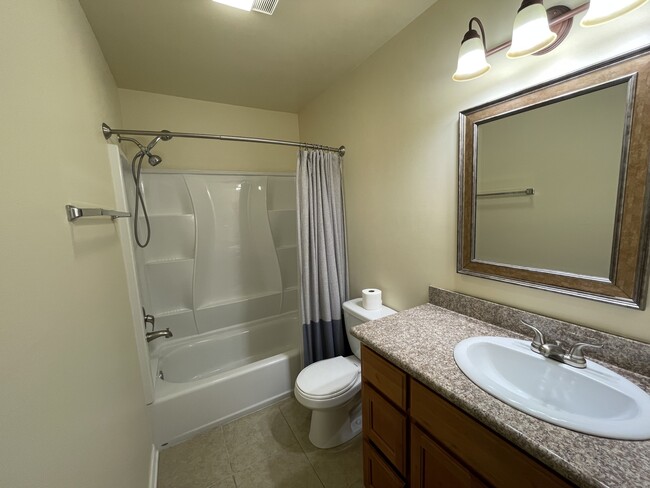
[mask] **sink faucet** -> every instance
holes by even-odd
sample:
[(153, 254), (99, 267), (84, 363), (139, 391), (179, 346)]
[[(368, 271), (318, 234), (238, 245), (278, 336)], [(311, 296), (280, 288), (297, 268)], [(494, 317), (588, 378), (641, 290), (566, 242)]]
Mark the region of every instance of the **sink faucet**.
[(558, 343), (546, 342), (543, 333), (538, 329), (525, 321), (521, 320), (521, 323), (533, 330), (535, 335), (530, 347), (535, 352), (542, 355), (547, 358), (552, 359), (576, 368), (586, 368), (586, 360), (583, 353), (583, 349), (588, 348), (596, 348), (600, 349), (604, 345), (584, 343), (577, 343), (570, 347), (568, 351)]
[(145, 334), (147, 342), (150, 342), (160, 337), (164, 337), (167, 338), (173, 337), (173, 335), (169, 328), (165, 328), (167, 329), (156, 331), (148, 332)]

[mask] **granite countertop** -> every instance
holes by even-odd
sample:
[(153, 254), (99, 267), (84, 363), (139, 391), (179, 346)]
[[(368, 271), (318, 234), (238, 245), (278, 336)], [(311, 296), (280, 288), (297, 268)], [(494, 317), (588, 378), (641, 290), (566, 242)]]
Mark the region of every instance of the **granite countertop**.
[[(515, 332), (429, 303), (382, 319), (356, 326), (351, 332), (366, 345), (442, 396), (546, 465), (581, 487), (615, 488), (647, 488), (650, 484), (650, 441), (624, 441), (602, 438), (579, 433), (553, 425), (516, 410), (480, 389), (461, 372), (453, 359), (453, 349), (458, 342), (469, 337), (485, 335), (524, 338)], [(650, 393), (650, 378), (599, 361), (639, 386)]]

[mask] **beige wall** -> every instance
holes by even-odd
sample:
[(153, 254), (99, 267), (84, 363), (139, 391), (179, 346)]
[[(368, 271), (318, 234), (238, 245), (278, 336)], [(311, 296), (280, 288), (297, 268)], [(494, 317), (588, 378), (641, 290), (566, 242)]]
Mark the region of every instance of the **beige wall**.
[[(442, 287), (650, 342), (650, 310), (641, 312), (548, 292), (461, 275), (455, 272), (456, 250), (457, 163), (458, 112), (640, 46), (650, 44), (650, 5), (604, 26), (588, 29), (575, 25), (565, 43), (547, 56), (508, 61), (503, 51), (489, 58), (494, 69), (484, 77), (468, 83), (455, 83), (450, 80), (456, 64), (457, 50), (471, 16), (479, 16), (485, 24), (489, 47), (510, 37), (511, 26), (519, 1), (487, 2), (476, 0), (440, 0), (347, 77), (336, 84), (299, 113), (301, 137), (330, 145), (345, 144), (348, 150), (344, 164), (352, 294), (358, 296), (362, 288), (378, 287), (384, 290), (385, 303), (400, 310), (426, 302), (428, 284)], [(581, 2), (566, 2), (573, 7)]]
[(77, 0), (26, 0), (2, 2), (0, 21), (0, 114), (0, 143), (3, 152), (0, 167), (0, 230), (0, 303), (2, 310), (0, 333), (0, 487), (128, 487), (147, 487), (151, 449), (151, 435), (139, 374), (122, 257), (115, 225), (109, 221), (71, 225), (63, 214), (65, 203), (84, 203), (113, 208), (114, 200), (106, 146), (99, 129), (101, 121), (120, 125), (120, 114), (115, 84)]
[[(124, 89), (118, 89), (125, 129), (152, 130), (166, 129), (171, 131), (219, 134), (298, 141), (299, 137), (297, 114), (257, 109)], [(296, 148), (237, 142), (185, 139), (173, 139), (172, 141), (159, 143), (153, 151), (164, 159), (159, 169), (190, 169), (277, 172), (294, 172), (296, 164)], [(134, 144), (124, 143), (123, 148), (129, 156), (133, 154)], [(138, 138), (143, 142), (149, 142), (148, 138)]]

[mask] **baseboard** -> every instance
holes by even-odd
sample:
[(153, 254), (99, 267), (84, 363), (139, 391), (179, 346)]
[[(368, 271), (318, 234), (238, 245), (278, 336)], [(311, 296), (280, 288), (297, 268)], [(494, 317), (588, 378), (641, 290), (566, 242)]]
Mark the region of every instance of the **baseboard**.
[(149, 480), (149, 488), (157, 488), (157, 478), (158, 468), (159, 452), (155, 445), (152, 445), (151, 459)]

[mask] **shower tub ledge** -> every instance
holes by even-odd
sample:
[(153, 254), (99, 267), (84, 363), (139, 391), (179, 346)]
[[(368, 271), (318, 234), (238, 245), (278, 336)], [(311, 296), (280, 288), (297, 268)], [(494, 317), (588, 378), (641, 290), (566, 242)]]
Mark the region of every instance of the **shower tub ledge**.
[(200, 432), (253, 412), (287, 397), (292, 394), (296, 376), (300, 370), (300, 357), (298, 317), (294, 312), (263, 320), (238, 325), (196, 336), (167, 341), (154, 349), (151, 362), (152, 372), (155, 378), (154, 401), (150, 406), (152, 415), (154, 443), (159, 448), (180, 443)]

